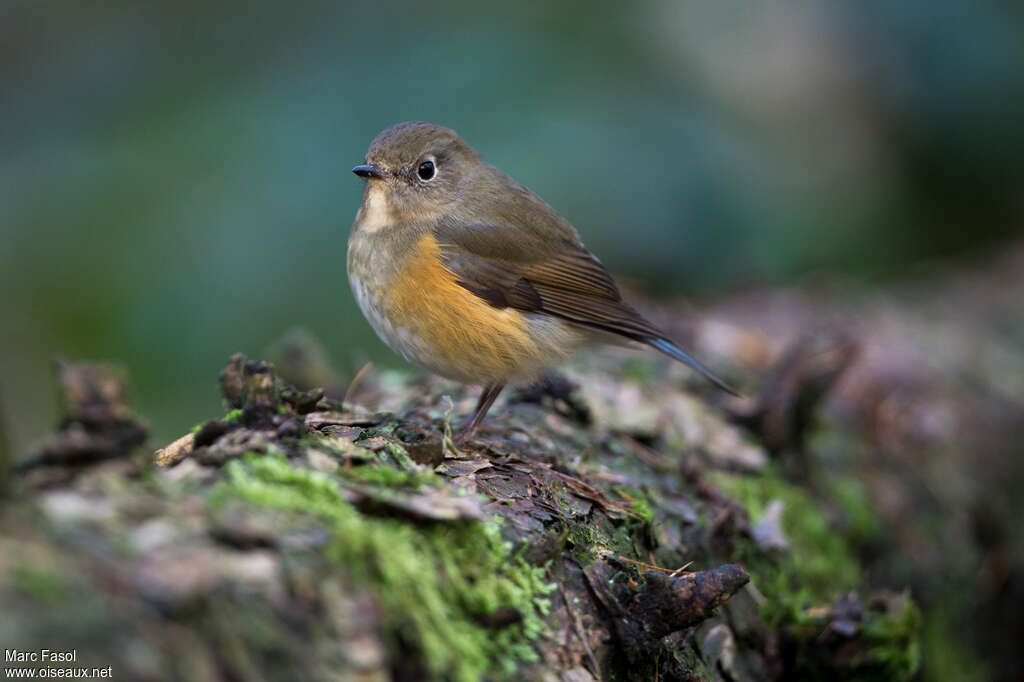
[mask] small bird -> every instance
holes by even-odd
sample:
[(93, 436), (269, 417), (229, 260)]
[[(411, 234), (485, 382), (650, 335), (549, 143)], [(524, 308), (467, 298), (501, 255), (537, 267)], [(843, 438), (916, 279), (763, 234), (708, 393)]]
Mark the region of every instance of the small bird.
[(383, 131), (372, 141), (364, 162), (351, 170), (367, 182), (349, 239), (347, 264), (349, 279), (359, 307), (381, 339), (410, 362), (432, 372), (463, 383), (484, 385), (477, 407), (465, 427), (463, 438), (473, 434), (507, 382), (532, 378), (586, 345), (638, 341), (686, 364), (729, 393), (736, 392), (623, 301), (619, 289), (599, 260), (584, 246), (574, 227), (534, 193), (486, 162), (452, 130), (425, 122), (402, 122)]

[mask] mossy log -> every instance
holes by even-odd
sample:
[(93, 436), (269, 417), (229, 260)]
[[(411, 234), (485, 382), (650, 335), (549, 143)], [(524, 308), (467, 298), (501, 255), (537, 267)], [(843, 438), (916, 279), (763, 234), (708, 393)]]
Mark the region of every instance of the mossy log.
[[(77, 666), (110, 668), (114, 679), (249, 680), (769, 680), (793, 677), (905, 680), (916, 670), (916, 609), (905, 595), (870, 594), (841, 535), (829, 529), (820, 509), (769, 462), (765, 448), (724, 405), (711, 406), (682, 386), (682, 375), (662, 364), (642, 366), (614, 355), (589, 366), (573, 381), (555, 377), (508, 397), (477, 436), (464, 443), (451, 439), (452, 395), (461, 409), (467, 398), (455, 387), (424, 379), (389, 383), (403, 409), (387, 414), (324, 398), (322, 389), (286, 385), (268, 364), (234, 356), (220, 378), (227, 411), (154, 454), (137, 448), (146, 428), (128, 412), (116, 379), (99, 366), (65, 366), (61, 371), (67, 418), (37, 456), (18, 463), (13, 493), (0, 504), (0, 597), (4, 601), (0, 640), (16, 651), (75, 650)], [(800, 515), (792, 524), (763, 512), (770, 500)], [(769, 499), (756, 494), (766, 480)]]

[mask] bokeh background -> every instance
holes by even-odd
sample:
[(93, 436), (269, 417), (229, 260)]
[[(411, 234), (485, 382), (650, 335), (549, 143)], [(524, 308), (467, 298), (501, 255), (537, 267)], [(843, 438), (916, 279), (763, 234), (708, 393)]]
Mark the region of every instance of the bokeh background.
[[(323, 344), (343, 383), (369, 359), (385, 367), (403, 364), (376, 339), (354, 305), (345, 274), (345, 245), (363, 184), (349, 172), (382, 127), (413, 118), (454, 127), (490, 161), (539, 193), (574, 223), (612, 271), (643, 283), (651, 295), (706, 300), (824, 278), (883, 291), (927, 268), (977, 267), (1020, 242), (1024, 197), (1024, 4), (998, 1), (908, 0), (653, 2), (478, 3), (474, 2), (176, 2), (3, 0), (0, 9), (0, 434), (21, 454), (55, 424), (52, 358), (120, 360), (132, 374), (137, 411), (151, 419), (153, 445), (168, 441), (222, 409), (213, 378), (232, 352), (264, 358), (290, 329), (304, 328)], [(953, 642), (974, 617), (937, 619)], [(974, 679), (985, 679), (984, 663), (973, 662)], [(952, 679), (933, 666), (928, 679)]]

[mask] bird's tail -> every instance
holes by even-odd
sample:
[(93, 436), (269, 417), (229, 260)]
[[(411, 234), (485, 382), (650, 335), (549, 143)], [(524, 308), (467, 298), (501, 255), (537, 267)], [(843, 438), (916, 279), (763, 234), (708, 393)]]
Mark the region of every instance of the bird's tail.
[(711, 382), (721, 389), (738, 397), (740, 394), (701, 363), (692, 357), (668, 339), (649, 337), (642, 340), (643, 342), (665, 354), (689, 366), (700, 373)]

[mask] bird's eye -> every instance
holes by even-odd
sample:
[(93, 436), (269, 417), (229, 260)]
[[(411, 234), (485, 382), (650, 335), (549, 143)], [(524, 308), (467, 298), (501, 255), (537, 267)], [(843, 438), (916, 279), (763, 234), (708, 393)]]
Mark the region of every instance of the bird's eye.
[(426, 181), (433, 179), (436, 173), (435, 162), (427, 160), (420, 164), (417, 171), (418, 176), (423, 180)]

